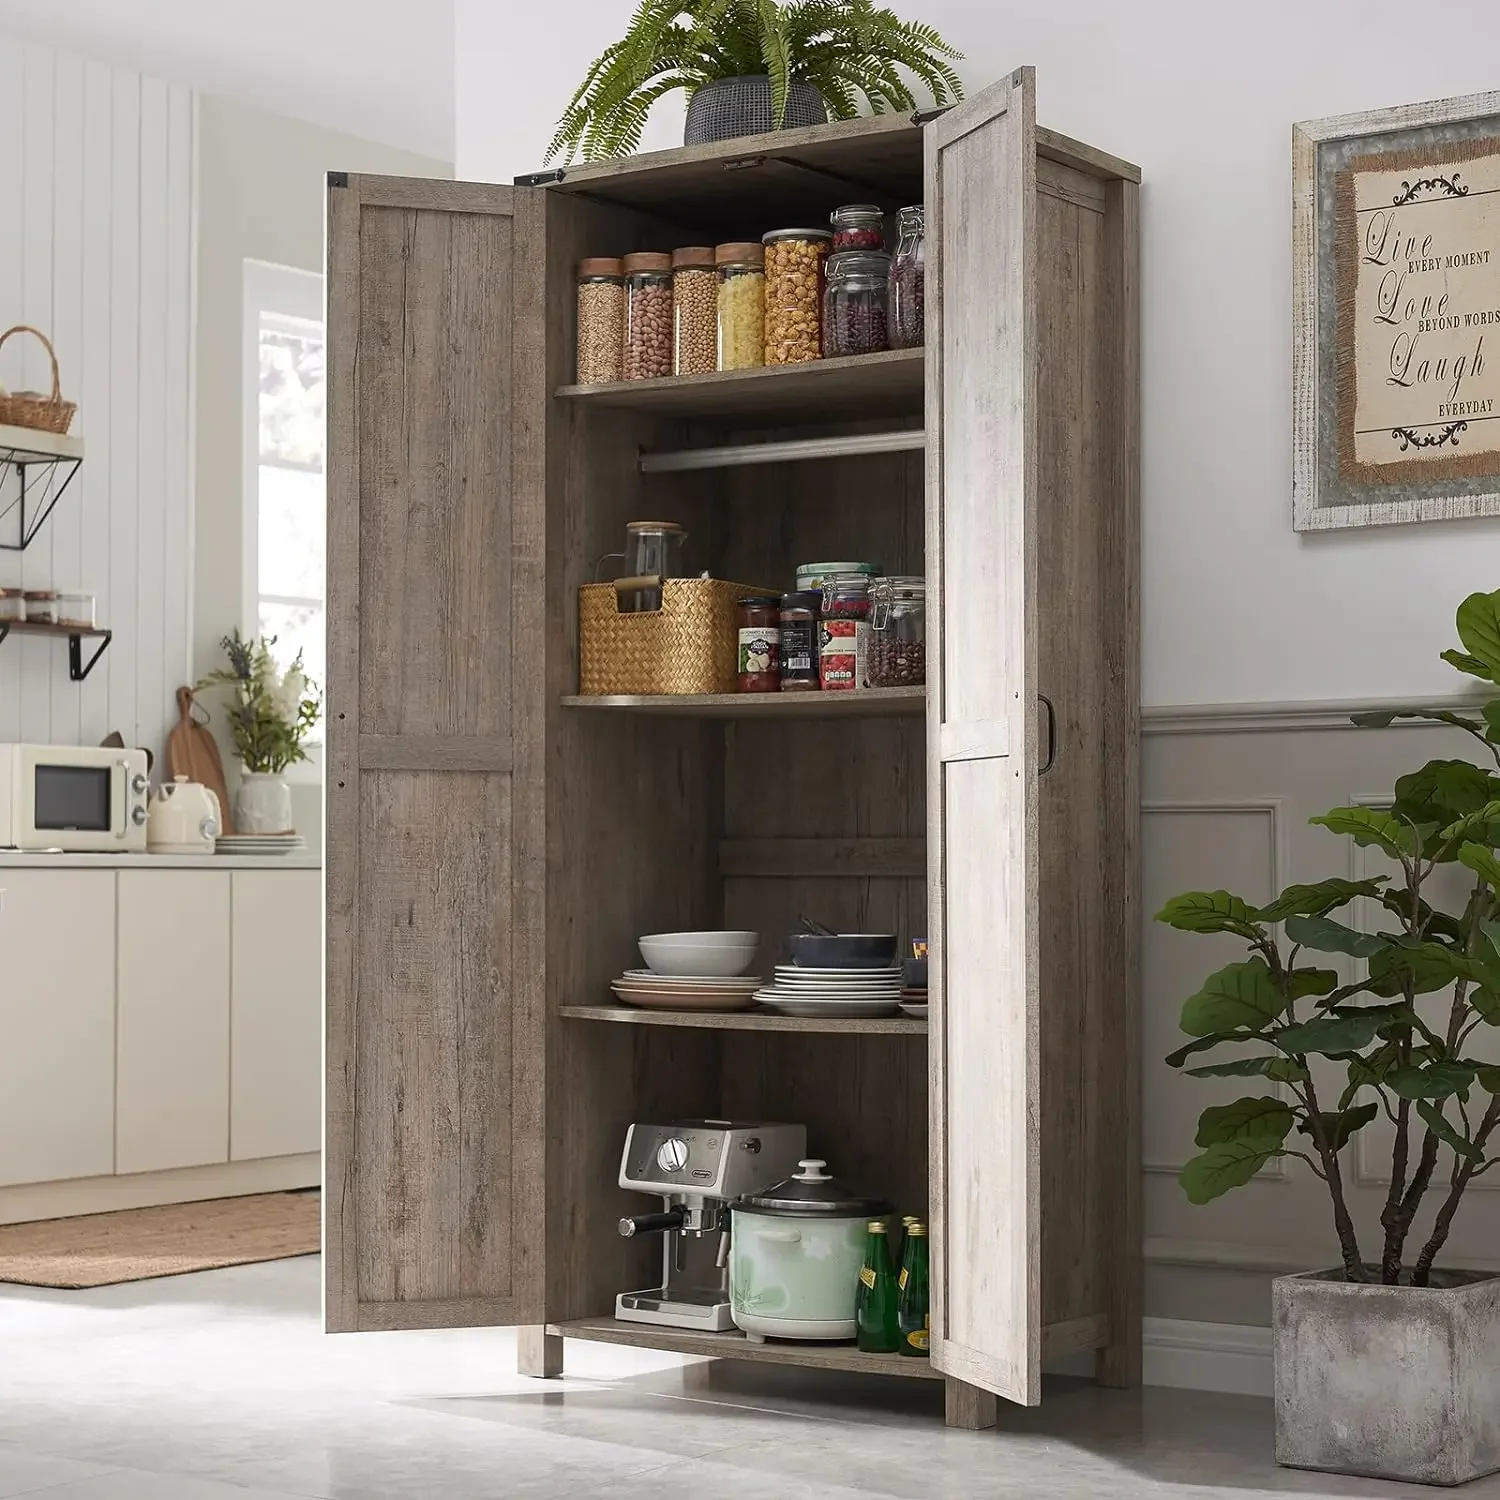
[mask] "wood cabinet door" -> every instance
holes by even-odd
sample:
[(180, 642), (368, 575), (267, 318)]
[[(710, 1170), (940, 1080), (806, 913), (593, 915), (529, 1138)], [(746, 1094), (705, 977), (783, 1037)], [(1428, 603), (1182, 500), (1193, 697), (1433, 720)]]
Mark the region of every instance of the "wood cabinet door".
[(1037, 936), (1038, 866), (1037, 842), (1038, 704), (1036, 679), (1034, 525), (1036, 493), (1035, 132), (1033, 71), (1024, 69), (943, 115), (926, 129), (926, 269), (928, 532), (929, 645), (928, 753), (932, 1243), (934, 1258), (932, 1364), (950, 1375), (1029, 1405), (1040, 1399)]
[(326, 871), (325, 1316), (330, 1331), (542, 1323), (543, 1295), (543, 592), (543, 220), (540, 194), (508, 187), (332, 174), (328, 194), (328, 735)]

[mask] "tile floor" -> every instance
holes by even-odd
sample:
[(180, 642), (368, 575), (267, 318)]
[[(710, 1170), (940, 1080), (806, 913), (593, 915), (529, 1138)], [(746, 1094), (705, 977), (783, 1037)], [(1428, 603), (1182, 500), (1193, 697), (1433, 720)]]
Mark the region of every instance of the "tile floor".
[[(1038, 1412), (1005, 1409), (1002, 1431), (972, 1435), (942, 1427), (940, 1388), (924, 1383), (769, 1370), (570, 1342), (566, 1378), (544, 1384), (515, 1376), (513, 1338), (501, 1330), (325, 1337), (320, 1330), (318, 1260), (311, 1258), (79, 1293), (0, 1286), (0, 1498), (38, 1494), (50, 1500), (402, 1500), (423, 1496), (451, 1500), (623, 1500), (699, 1493), (714, 1500), (988, 1500), (992, 1497), (1122, 1500), (1254, 1500), (1254, 1496), (1430, 1497), (1434, 1491), (1281, 1471), (1270, 1462), (1269, 1402), (1157, 1389), (1134, 1396), (1061, 1381)], [(1500, 1500), (1500, 1482), (1485, 1481), (1464, 1490), (1465, 1500)]]

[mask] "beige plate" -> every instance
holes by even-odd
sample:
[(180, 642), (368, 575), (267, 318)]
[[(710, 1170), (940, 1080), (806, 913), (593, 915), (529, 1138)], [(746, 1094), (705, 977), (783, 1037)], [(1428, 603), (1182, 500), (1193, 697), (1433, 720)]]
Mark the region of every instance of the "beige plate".
[(611, 989), (624, 1003), (643, 1008), (689, 1011), (737, 1011), (751, 1008), (755, 1003), (753, 995), (734, 992), (692, 992), (653, 990), (614, 984)]

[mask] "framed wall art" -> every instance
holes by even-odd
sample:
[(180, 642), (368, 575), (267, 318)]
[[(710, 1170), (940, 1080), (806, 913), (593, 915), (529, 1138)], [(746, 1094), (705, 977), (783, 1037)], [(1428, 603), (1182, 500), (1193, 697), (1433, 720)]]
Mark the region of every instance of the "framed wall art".
[(1500, 515), (1500, 92), (1296, 124), (1293, 128), (1293, 263), (1294, 527), (1299, 531)]

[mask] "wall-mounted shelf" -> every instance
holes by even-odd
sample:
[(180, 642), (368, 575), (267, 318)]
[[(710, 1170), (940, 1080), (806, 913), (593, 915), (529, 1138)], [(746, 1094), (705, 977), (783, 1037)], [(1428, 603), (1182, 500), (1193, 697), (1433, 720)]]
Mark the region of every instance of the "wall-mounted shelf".
[(567, 1006), (560, 1008), (560, 1015), (573, 1019), (625, 1024), (753, 1031), (782, 1031), (906, 1035), (927, 1036), (927, 1021), (904, 1016), (884, 1018), (845, 1019), (825, 1019), (785, 1016), (762, 1010), (731, 1012), (701, 1012), (653, 1010), (606, 1004), (589, 1006)]
[(827, 692), (745, 693), (686, 695), (627, 695), (567, 696), (562, 701), (565, 707), (586, 709), (703, 718), (759, 719), (921, 716), (925, 711), (926, 694), (924, 686)]
[[(78, 470), (84, 454), (83, 440), (34, 429), (0, 424), (0, 520), (18, 508), (17, 540), (0, 542), (0, 550), (23, 551), (30, 545)], [(17, 492), (14, 498), (4, 499), (6, 470), (15, 470)]]
[[(46, 623), (38, 621), (0, 621), (0, 645), (12, 634), (46, 636), (56, 638), (67, 638), (69, 642), (69, 676), (73, 682), (82, 682), (87, 678), (112, 641), (113, 631), (105, 629)], [(87, 639), (100, 642), (85, 663), (83, 659), (82, 642)]]

